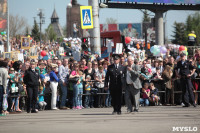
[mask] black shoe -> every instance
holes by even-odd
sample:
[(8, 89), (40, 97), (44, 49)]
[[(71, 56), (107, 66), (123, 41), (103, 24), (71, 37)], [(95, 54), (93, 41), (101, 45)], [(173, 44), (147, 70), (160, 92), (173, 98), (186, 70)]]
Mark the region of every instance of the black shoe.
[(38, 111), (34, 110), (32, 110), (31, 113), (38, 113)]
[(121, 115), (121, 112), (117, 112), (117, 115)]
[(190, 107), (189, 103), (188, 105), (184, 105), (183, 107)]
[(134, 112), (138, 112), (138, 109), (134, 109)]
[(195, 103), (191, 104), (195, 107), (197, 107)]
[(114, 111), (113, 110), (112, 115), (116, 115), (118, 113)]
[(32, 111), (28, 110), (27, 109), (27, 113), (30, 113)]

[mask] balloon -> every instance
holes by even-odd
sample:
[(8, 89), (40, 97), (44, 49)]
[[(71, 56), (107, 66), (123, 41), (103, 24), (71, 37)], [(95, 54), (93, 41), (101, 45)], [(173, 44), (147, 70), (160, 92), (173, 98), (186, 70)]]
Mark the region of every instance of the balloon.
[(165, 46), (161, 46), (160, 49), (160, 53), (164, 54), (168, 51), (167, 50)]
[(30, 38), (30, 35), (27, 36)]
[(153, 45), (150, 49), (150, 52), (153, 53), (155, 47)]
[(188, 56), (188, 52), (186, 52), (187, 57)]
[(130, 37), (126, 37), (125, 39), (125, 43), (128, 44), (131, 42), (131, 38)]
[(44, 60), (48, 60), (48, 56), (44, 56), (42, 59)]
[(187, 51), (187, 47), (185, 47), (185, 51)]
[(179, 48), (179, 51), (184, 51), (185, 49), (185, 48), (182, 44)]
[(46, 56), (46, 52), (45, 51), (41, 51), (41, 56), (44, 56), (42, 57)]
[(3, 35), (6, 35), (6, 31), (2, 32), (5, 34)]
[(1, 32), (1, 35), (5, 34), (3, 33), (5, 32)]

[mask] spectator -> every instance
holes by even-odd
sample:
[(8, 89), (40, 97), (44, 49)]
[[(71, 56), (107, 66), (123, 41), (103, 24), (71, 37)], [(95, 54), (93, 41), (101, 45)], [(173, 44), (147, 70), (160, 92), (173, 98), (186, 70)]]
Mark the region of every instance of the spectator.
[(91, 107), (90, 106), (90, 101), (91, 103), (90, 97), (92, 96), (88, 95), (91, 93), (92, 82), (90, 82), (91, 78), (91, 76), (89, 75), (87, 75), (86, 78), (85, 90), (85, 94), (86, 94), (84, 103), (85, 103), (84, 107), (87, 108)]
[[(97, 87), (98, 91), (98, 93), (103, 93), (104, 91), (104, 87), (105, 73), (103, 67), (104, 66), (99, 66), (99, 68), (97, 72), (96, 71), (94, 78), (95, 76), (95, 82), (96, 80), (95, 86)], [(100, 108), (104, 106), (103, 103), (103, 99), (104, 101), (103, 97), (104, 96), (100, 94), (99, 96), (98, 94), (98, 107)]]
[(156, 103), (154, 104), (158, 106), (159, 105), (159, 101), (160, 99), (158, 95), (158, 89), (156, 88), (155, 87), (153, 82), (151, 82), (150, 85), (150, 96), (149, 100), (154, 103)]
[(150, 93), (149, 84), (147, 83), (145, 83), (143, 89), (142, 87), (142, 91), (141, 95), (142, 93), (142, 98), (140, 98), (140, 104), (145, 106), (149, 106), (149, 101)]
[(78, 89), (78, 100), (79, 104), (77, 105), (79, 105), (79, 109), (85, 108), (82, 106), (82, 101), (83, 87), (83, 81), (85, 81), (85, 74), (81, 71), (79, 71), (79, 75), (80, 75), (77, 85)]
[(79, 63), (78, 65), (77, 63), (73, 65), (74, 67), (69, 77), (69, 78), (71, 81), (71, 83), (73, 79), (74, 80), (72, 84), (73, 90), (73, 109), (81, 109), (79, 105), (78, 98), (78, 93), (79, 89), (78, 91), (78, 85), (77, 87), (79, 78), (80, 77), (79, 72)]
[(68, 59), (63, 59), (63, 64), (62, 66), (61, 61), (56, 62), (59, 64), (58, 72), (59, 84), (61, 88), (61, 98), (60, 105), (60, 109), (68, 109), (70, 108), (66, 107), (67, 91), (67, 86), (68, 78), (70, 71), (68, 67)]
[(51, 101), (51, 109), (54, 110), (58, 110), (57, 106), (56, 108), (57, 96), (57, 88), (59, 80), (55, 72), (56, 72), (58, 65), (56, 64), (51, 64), (52, 71), (50, 73), (50, 86), (52, 94)]
[(43, 111), (45, 108), (47, 104), (44, 100), (44, 95), (43, 97), (45, 89), (45, 85), (46, 81), (44, 75), (41, 74), (40, 76), (41, 80), (41, 84), (39, 90), (39, 97), (38, 95), (39, 103), (40, 111)]
[(167, 96), (166, 100), (166, 104), (169, 104), (170, 102), (169, 102), (171, 98), (171, 102), (172, 104), (173, 102), (172, 103), (173, 98), (173, 94), (172, 79), (173, 73), (170, 66), (166, 65), (168, 66), (165, 66), (165, 68), (163, 72), (162, 76), (165, 82), (166, 92), (166, 96)]
[(5, 61), (0, 60), (0, 76), (1, 74), (0, 79), (0, 114), (7, 112), (6, 111), (5, 109), (4, 111), (2, 105), (3, 101), (3, 94), (6, 94), (7, 83), (8, 71), (6, 70), (8, 63)]
[(12, 98), (11, 112), (17, 111), (15, 112), (21, 112), (21, 110), (20, 110), (18, 105), (19, 103), (19, 89), (17, 85), (18, 83), (18, 79), (19, 81), (18, 77), (18, 73), (15, 73), (14, 68), (10, 68), (9, 77), (10, 75), (10, 81), (9, 79), (10, 84), (9, 86), (11, 95), (10, 95)]

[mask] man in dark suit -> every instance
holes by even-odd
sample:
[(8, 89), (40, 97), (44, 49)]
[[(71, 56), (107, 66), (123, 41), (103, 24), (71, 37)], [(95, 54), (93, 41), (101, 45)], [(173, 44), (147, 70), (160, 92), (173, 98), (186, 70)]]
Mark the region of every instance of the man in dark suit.
[[(25, 71), (24, 80), (23, 78), (25, 85), (26, 83), (26, 88), (28, 96), (27, 99), (27, 113), (30, 113), (30, 110), (32, 114), (33, 113), (37, 113), (35, 106), (36, 108), (36, 106), (38, 94), (38, 89), (40, 84), (39, 81), (39, 73), (35, 68), (36, 64), (35, 66), (35, 62), (33, 59), (30, 64), (30, 68), (29, 69)], [(32, 110), (31, 110), (31, 106), (32, 106)]]
[(105, 79), (105, 90), (108, 90), (108, 86), (109, 86), (110, 94), (112, 98), (112, 102), (113, 110), (114, 108), (113, 114), (117, 114), (120, 115), (121, 113), (121, 106), (122, 92), (122, 88), (125, 87), (125, 71), (125, 67), (120, 64), (120, 55), (115, 55), (117, 54), (113, 55), (114, 60), (114, 64), (113, 64), (109, 66), (108, 67)]

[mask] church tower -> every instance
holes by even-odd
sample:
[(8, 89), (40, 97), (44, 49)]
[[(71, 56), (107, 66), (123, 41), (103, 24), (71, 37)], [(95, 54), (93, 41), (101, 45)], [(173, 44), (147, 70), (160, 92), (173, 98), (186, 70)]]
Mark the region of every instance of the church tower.
[(57, 37), (58, 38), (62, 38), (63, 36), (64, 38), (62, 29), (59, 23), (59, 18), (56, 12), (55, 7), (52, 15), (51, 18), (51, 24), (55, 33), (56, 33)]

